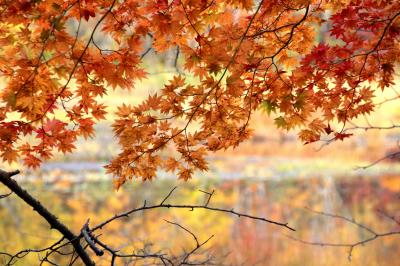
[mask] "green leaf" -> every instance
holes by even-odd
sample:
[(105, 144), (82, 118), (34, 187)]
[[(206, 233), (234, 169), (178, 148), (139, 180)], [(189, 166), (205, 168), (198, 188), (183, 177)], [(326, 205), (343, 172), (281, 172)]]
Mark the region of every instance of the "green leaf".
[(297, 97), (296, 101), (293, 105), (295, 109), (299, 110), (303, 109), (305, 102), (305, 95), (303, 94), (299, 94)]
[(12, 92), (8, 94), (7, 98), (7, 102), (12, 108), (13, 109), (15, 108), (16, 104), (16, 97), (15, 93)]
[(275, 113), (277, 109), (278, 105), (274, 102), (272, 102), (268, 100), (265, 100), (261, 102), (260, 107), (262, 111), (267, 112), (268, 116), (269, 115), (273, 112)]
[(287, 123), (284, 118), (285, 117), (282, 116), (278, 117), (274, 119), (275, 121), (276, 126), (279, 128), (287, 129)]

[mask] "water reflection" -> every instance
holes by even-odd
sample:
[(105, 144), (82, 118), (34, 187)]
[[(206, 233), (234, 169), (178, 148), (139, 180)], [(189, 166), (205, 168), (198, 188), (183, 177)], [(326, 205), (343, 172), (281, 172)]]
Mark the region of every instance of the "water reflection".
[[(276, 226), (224, 214), (212, 213), (206, 211), (154, 210), (138, 214), (111, 224), (103, 229), (101, 239), (116, 249), (127, 250), (147, 248), (151, 250), (164, 250), (175, 255), (193, 246), (193, 241), (186, 233), (163, 220), (165, 219), (182, 224), (196, 234), (200, 240), (205, 240), (211, 235), (216, 235), (204, 248), (215, 257), (215, 263), (253, 265), (348, 265), (348, 249), (311, 246), (289, 239), (286, 235), (314, 242), (351, 243), (370, 236), (368, 232), (342, 220), (317, 214), (309, 210), (315, 210), (339, 214), (367, 225), (378, 232), (383, 232), (399, 229), (397, 224), (392, 220), (382, 216), (379, 211), (390, 214), (396, 218), (400, 217), (400, 177), (396, 176), (336, 178), (329, 177), (273, 181), (250, 179), (222, 180), (205, 179), (179, 184), (179, 188), (170, 199), (171, 203), (202, 204), (208, 196), (198, 190), (211, 191), (215, 189), (210, 205), (227, 208), (280, 221), (286, 221), (298, 231), (294, 233)], [(41, 182), (23, 184), (63, 221), (78, 232), (89, 217), (92, 226), (115, 214), (131, 208), (141, 206), (146, 198), (148, 204), (159, 202), (177, 182), (164, 179), (149, 183), (135, 182), (118, 192), (113, 191), (110, 182), (104, 181), (78, 183), (65, 180), (49, 183)], [(0, 200), (0, 250), (12, 253), (24, 248), (41, 248), (47, 246), (59, 238), (57, 232), (48, 230), (48, 226), (30, 209), (14, 196)], [(352, 252), (352, 265), (391, 265), (397, 260), (400, 249), (399, 235), (376, 240), (356, 248)], [(29, 255), (17, 265), (37, 265), (37, 255)], [(98, 265), (108, 265), (109, 258), (101, 258)], [(59, 264), (64, 266), (65, 258), (58, 256)]]

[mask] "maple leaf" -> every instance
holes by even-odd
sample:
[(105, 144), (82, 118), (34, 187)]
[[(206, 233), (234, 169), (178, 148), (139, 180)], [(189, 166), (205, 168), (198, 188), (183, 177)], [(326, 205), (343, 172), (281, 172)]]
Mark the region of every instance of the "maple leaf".
[(178, 173), (179, 179), (183, 179), (185, 181), (189, 180), (192, 177), (193, 171), (192, 169), (188, 169), (188, 168), (181, 167)]
[(325, 133), (328, 135), (332, 133), (333, 131), (329, 123), (328, 122), (328, 126), (324, 128)]
[(305, 129), (304, 129), (300, 131), (298, 135), (301, 140), (304, 141), (304, 145), (312, 143), (317, 141), (321, 139), (320, 138), (319, 134), (318, 134), (311, 130)]
[(52, 134), (57, 134), (63, 130), (67, 124), (59, 120), (54, 118), (54, 119), (49, 120), (43, 124), (43, 126), (44, 132), (48, 132)]
[(100, 120), (105, 119), (105, 115), (107, 114), (107, 111), (105, 111), (106, 106), (105, 106), (102, 104), (94, 104), (91, 109), (92, 109), (91, 113), (92, 115), (96, 120)]
[(73, 144), (75, 140), (74, 138), (66, 137), (65, 137), (59, 142), (58, 146), (58, 150), (63, 153), (67, 153), (72, 152), (72, 150), (76, 149), (75, 145)]
[(94, 134), (94, 126), (93, 128), (94, 123), (92, 119), (90, 118), (81, 118), (83, 119), (78, 119), (80, 133), (82, 134), (85, 139), (92, 137)]
[(3, 157), (3, 161), (8, 163), (9, 164), (13, 164), (11, 163), (16, 162), (19, 156), (18, 157), (18, 152), (15, 150), (10, 150), (12, 149), (4, 151), (1, 154), (2, 159)]
[(277, 110), (278, 104), (275, 103), (268, 100), (265, 100), (260, 104), (260, 108), (264, 111), (269, 115), (273, 112), (275, 112)]
[(311, 122), (310, 122), (308, 126), (311, 130), (312, 131), (318, 133), (319, 133), (323, 132), (326, 127), (325, 126), (324, 122), (321, 120), (317, 118), (318, 119), (315, 119)]
[(34, 169), (39, 167), (41, 163), (41, 160), (38, 158), (30, 154), (29, 154), (25, 156), (23, 160), (24, 160), (24, 164)]
[(147, 105), (148, 109), (150, 109), (157, 110), (159, 107), (161, 103), (161, 98), (162, 100), (161, 96), (157, 96), (157, 94), (152, 95), (154, 96), (149, 96), (146, 102), (144, 103)]
[[(188, 180), (195, 170), (207, 170), (206, 153), (237, 146), (251, 136), (251, 118), (255, 110), (262, 109), (269, 115), (275, 113), (275, 126), (286, 130), (299, 129), (298, 139), (306, 143), (317, 141), (321, 134), (333, 134), (332, 123), (344, 124), (361, 115), (372, 113), (375, 108), (374, 99), (380, 92), (373, 83), (383, 90), (396, 84), (397, 66), (400, 62), (398, 41), (400, 37), (399, 17), (400, 9), (398, 1), (305, 1), (253, 1), (249, 0), (205, 1), (154, 0), (150, 1), (99, 1), (87, 0), (78, 2), (44, 0), (40, 1), (9, 1), (2, 12), (0, 67), (3, 85), (0, 97), (0, 157), (9, 163), (24, 157), (25, 165), (37, 168), (41, 161), (53, 157), (53, 151), (72, 152), (78, 137), (93, 137), (95, 124), (106, 118), (114, 118), (112, 127), (122, 151), (107, 165), (107, 172), (115, 176), (115, 184), (117, 188), (135, 176), (146, 180), (153, 179), (160, 168), (177, 172), (180, 179)], [(142, 79), (152, 79), (159, 67), (158, 52), (176, 51), (173, 66), (179, 71), (158, 90), (133, 105), (120, 103), (114, 116), (107, 116), (108, 108), (97, 99), (109, 93), (109, 89), (134, 90)], [(67, 27), (79, 24), (81, 20), (89, 22), (84, 24), (88, 34), (78, 34)], [(351, 133), (335, 132), (335, 141), (350, 137)], [(166, 152), (174, 152), (181, 157), (165, 156), (160, 156)], [(149, 62), (146, 56), (151, 50), (156, 51)], [(321, 19), (321, 13), (332, 14), (325, 19)], [(26, 145), (26, 139), (33, 139), (34, 144)]]
[(207, 139), (207, 145), (209, 150), (213, 151), (218, 150), (221, 146), (221, 142), (218, 137), (212, 136)]
[(179, 162), (173, 158), (169, 158), (165, 161), (164, 166), (167, 172), (168, 171), (172, 172), (179, 168)]
[(350, 133), (342, 133), (338, 132), (334, 134), (335, 138), (335, 140), (339, 140), (343, 141), (346, 138), (348, 138), (352, 136), (354, 134)]
[(96, 15), (96, 14), (93, 10), (87, 9), (83, 9), (82, 12), (82, 14), (85, 20), (87, 21), (91, 18), (89, 17), (95, 17)]
[(288, 125), (284, 117), (281, 116), (274, 119), (274, 120), (277, 127), (280, 128), (287, 129)]

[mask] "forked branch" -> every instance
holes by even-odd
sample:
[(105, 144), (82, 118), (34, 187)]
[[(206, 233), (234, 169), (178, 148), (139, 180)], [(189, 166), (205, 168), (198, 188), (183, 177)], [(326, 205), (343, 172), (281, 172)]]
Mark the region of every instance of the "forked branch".
[[(187, 228), (175, 222), (167, 221), (170, 224), (177, 226), (192, 236), (195, 243), (193, 248), (176, 257), (169, 257), (160, 252), (134, 251), (131, 253), (123, 253), (99, 239), (99, 235), (94, 235), (96, 231), (119, 219), (128, 217), (134, 213), (148, 210), (161, 209), (165, 208), (186, 209), (190, 211), (197, 209), (203, 209), (209, 211), (231, 214), (240, 218), (241, 217), (273, 224), (294, 231), (296, 231), (286, 223), (274, 221), (269, 219), (235, 211), (234, 209), (227, 209), (209, 206), (214, 191), (210, 192), (202, 191), (200, 192), (207, 194), (207, 201), (202, 205), (178, 204), (173, 204), (167, 203), (173, 194), (177, 187), (172, 188), (169, 192), (158, 204), (147, 206), (146, 201), (144, 202), (143, 206), (129, 210), (120, 214), (117, 214), (92, 228), (89, 227), (89, 219), (83, 226), (79, 235), (76, 235), (52, 213), (26, 191), (20, 187), (18, 183), (10, 177), (20, 173), (19, 171), (7, 172), (0, 170), (0, 182), (6, 186), (16, 195), (23, 200), (35, 210), (41, 217), (47, 221), (51, 228), (61, 232), (62, 238), (47, 248), (37, 249), (25, 249), (13, 255), (6, 252), (0, 252), (0, 256), (8, 257), (6, 265), (13, 265), (17, 260), (22, 258), (31, 253), (46, 254), (40, 259), (42, 263), (46, 262), (54, 265), (58, 265), (49, 259), (54, 253), (63, 256), (72, 256), (69, 265), (73, 265), (79, 257), (85, 265), (95, 265), (90, 255), (85, 249), (89, 246), (97, 256), (102, 256), (107, 252), (111, 257), (111, 265), (115, 265), (117, 259), (120, 258), (130, 259), (135, 261), (152, 259), (158, 261), (163, 265), (204, 265), (210, 263), (210, 257), (196, 262), (189, 259), (195, 254), (199, 255), (199, 250), (209, 242), (215, 236), (213, 235), (204, 241), (200, 241), (196, 235)], [(69, 245), (73, 245), (74, 250), (66, 253), (60, 249)], [(86, 245), (81, 244), (81, 239), (85, 239)]]
[(0, 170), (0, 182), (10, 189), (14, 193), (26, 203), (34, 209), (41, 217), (47, 221), (51, 229), (54, 229), (60, 232), (64, 237), (70, 241), (78, 255), (85, 264), (86, 265), (94, 265), (94, 263), (89, 256), (80, 243), (79, 238), (68, 228), (64, 224), (58, 220), (58, 218), (43, 206), (39, 201), (29, 194), (26, 190), (22, 189), (16, 181), (11, 177), (20, 173), (19, 171), (7, 172)]
[[(356, 226), (360, 229), (370, 234), (370, 236), (366, 238), (349, 243), (338, 243), (319, 241), (310, 241), (301, 239), (286, 235), (290, 239), (308, 245), (327, 247), (348, 248), (348, 260), (351, 261), (353, 249), (373, 241), (377, 239), (391, 236), (396, 235), (400, 235), (400, 230), (396, 230), (382, 233), (378, 233), (373, 229), (364, 224), (357, 222), (355, 219), (336, 214), (333, 214), (307, 209), (314, 213), (320, 215), (332, 218), (339, 219), (352, 224)], [(398, 222), (393, 219), (396, 223)]]

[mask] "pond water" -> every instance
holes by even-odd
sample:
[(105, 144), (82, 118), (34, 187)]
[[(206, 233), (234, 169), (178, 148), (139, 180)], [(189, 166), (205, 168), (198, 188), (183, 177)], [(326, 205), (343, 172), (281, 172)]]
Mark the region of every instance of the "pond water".
[[(179, 186), (167, 201), (172, 204), (189, 204), (200, 205), (206, 203), (208, 195), (200, 191), (214, 192), (208, 206), (222, 208), (282, 222), (287, 222), (295, 231), (264, 222), (206, 210), (155, 209), (137, 213), (109, 224), (98, 232), (101, 240), (116, 249), (126, 252), (161, 252), (172, 257), (194, 248), (195, 243), (191, 235), (180, 228), (166, 221), (177, 223), (193, 232), (201, 243), (214, 235), (193, 257), (193, 261), (211, 257), (206, 264), (223, 265), (395, 265), (400, 251), (400, 234), (380, 238), (354, 248), (349, 261), (349, 247), (330, 247), (304, 244), (300, 240), (317, 243), (350, 244), (372, 237), (371, 233), (361, 227), (338, 217), (328, 217), (315, 211), (338, 215), (351, 219), (379, 233), (400, 230), (399, 224), (393, 220), (400, 218), (400, 176), (395, 174), (385, 174), (380, 176), (321, 176), (273, 180), (254, 178), (217, 179), (205, 178), (192, 180), (187, 183), (165, 178), (143, 183), (135, 181), (118, 192), (114, 191), (110, 180), (96, 180), (81, 182), (69, 179), (54, 179), (50, 182), (42, 181), (25, 182), (21, 184), (77, 233), (89, 217), (93, 226), (123, 211), (142, 206), (145, 200), (147, 206), (159, 203), (174, 187)], [(0, 251), (14, 253), (26, 248), (44, 248), (58, 240), (60, 235), (49, 227), (38, 215), (12, 194), (9, 198), (0, 199)], [(14, 265), (38, 265), (38, 254), (29, 254)], [(128, 258), (117, 261), (116, 265), (152, 265), (157, 262), (151, 260), (135, 262)], [(53, 257), (57, 265), (67, 265), (71, 257), (58, 254)], [(98, 265), (110, 265), (111, 257), (105, 256), (96, 258)], [(6, 262), (6, 256), (0, 256), (0, 264)]]

